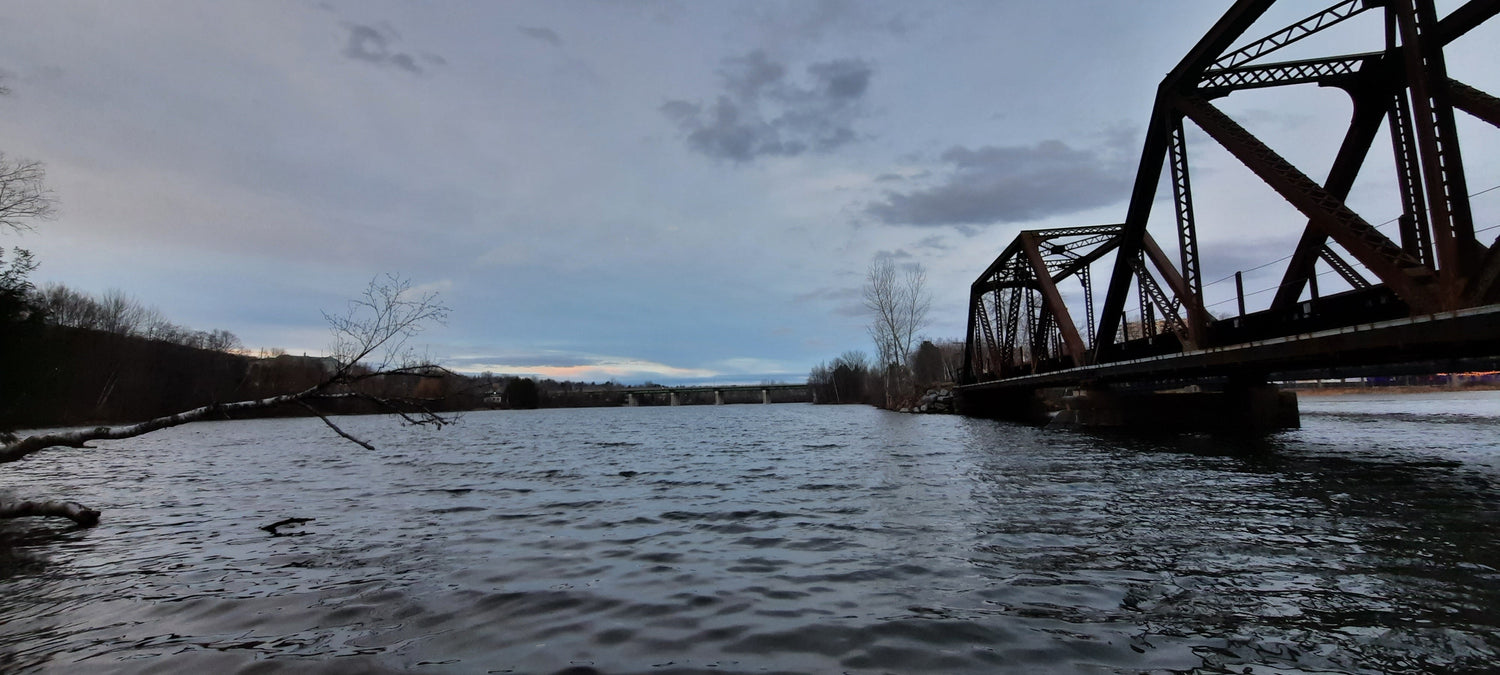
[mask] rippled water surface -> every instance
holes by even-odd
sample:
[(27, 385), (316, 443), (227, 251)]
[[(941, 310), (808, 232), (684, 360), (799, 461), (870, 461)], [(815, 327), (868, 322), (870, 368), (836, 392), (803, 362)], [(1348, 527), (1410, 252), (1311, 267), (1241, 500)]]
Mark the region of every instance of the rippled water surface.
[[(374, 453), (343, 442), (313, 419), (195, 424), (91, 450), (55, 450), (0, 469), (0, 488), (16, 495), (70, 497), (105, 511), (102, 525), (86, 531), (34, 519), (0, 525), (0, 671), (209, 672), (339, 671), (676, 673), (695, 672), (1484, 672), (1500, 659), (1500, 393), (1450, 395), (1303, 397), (1303, 429), (1256, 441), (1190, 437), (1147, 439), (1040, 430), (960, 417), (900, 415), (857, 406), (745, 405), (471, 413), (452, 430), (412, 430), (383, 417), (342, 418), (346, 429), (378, 443)], [(277, 538), (257, 528), (288, 516), (316, 519)]]

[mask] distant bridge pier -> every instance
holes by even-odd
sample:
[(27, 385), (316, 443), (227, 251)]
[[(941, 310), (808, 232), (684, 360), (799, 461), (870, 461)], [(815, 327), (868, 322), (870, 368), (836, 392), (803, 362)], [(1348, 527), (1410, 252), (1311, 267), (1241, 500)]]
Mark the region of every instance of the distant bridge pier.
[(719, 389), (714, 389), (714, 405), (724, 405), (723, 392)]
[(635, 394), (630, 392), (626, 392), (626, 407), (634, 407), (638, 405), (638, 403)]
[(763, 404), (770, 404), (771, 402), (769, 393), (769, 389), (764, 389), (764, 387), (761, 391), (762, 401)]
[(674, 391), (669, 393), (669, 406), (676, 406), (680, 405), (679, 397), (677, 392)]

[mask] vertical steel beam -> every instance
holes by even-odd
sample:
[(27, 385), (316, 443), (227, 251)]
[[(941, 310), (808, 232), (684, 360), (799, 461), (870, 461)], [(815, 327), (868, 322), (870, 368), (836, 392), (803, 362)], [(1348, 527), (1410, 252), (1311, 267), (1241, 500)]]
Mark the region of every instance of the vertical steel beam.
[(1245, 297), (1242, 271), (1236, 271), (1234, 277), (1235, 278), (1236, 292), (1238, 303), (1238, 312), (1240, 317), (1244, 317), (1246, 313)]
[(997, 374), (1016, 365), (1016, 356), (1015, 352), (1018, 341), (1019, 323), (1019, 317), (1021, 310), (1021, 293), (1026, 290), (1021, 287), (1012, 287), (1008, 296), (1008, 302), (1006, 318), (1005, 342), (1002, 349), (1002, 359), (1001, 370), (997, 370)]
[[(1183, 290), (1170, 283), (1186, 310), (1189, 329), (1194, 344), (1199, 344), (1209, 320), (1202, 305), (1202, 285), (1200, 256), (1193, 209), (1185, 135), (1181, 116), (1174, 115), (1169, 151), (1169, 160), (1171, 171), (1178, 232)], [(1180, 290), (1187, 291), (1185, 296)]]
[(1085, 312), (1087, 327), (1086, 339), (1091, 341), (1095, 339), (1095, 321), (1093, 291), (1090, 274), (1090, 266), (1086, 264), (1078, 268), (1077, 273), (1084, 294)]
[(1388, 121), (1395, 160), (1398, 188), (1401, 197), (1403, 210), (1400, 216), (1400, 231), (1403, 249), (1420, 260), (1429, 268), (1436, 268), (1431, 245), (1422, 177), (1412, 124), (1410, 107), (1405, 90), (1398, 90), (1393, 97)]
[(1460, 306), (1463, 289), (1477, 271), (1479, 251), (1476, 244), (1467, 187), (1452, 108), (1447, 95), (1447, 78), (1442, 39), (1432, 33), (1439, 26), (1432, 0), (1391, 0), (1390, 9), (1394, 13), (1401, 37), (1408, 86), (1411, 92), (1412, 115), (1427, 196), (1429, 219), (1436, 251), (1442, 304), (1450, 309)]
[[(976, 373), (985, 370), (984, 355), (980, 350), (989, 348), (989, 343), (993, 338), (988, 335), (990, 331), (988, 317), (984, 316), (983, 299), (986, 292), (977, 282), (971, 288), (969, 312), (967, 320), (966, 342), (962, 369), (963, 379), (970, 382), (977, 381)], [(985, 334), (979, 334), (982, 326)]]

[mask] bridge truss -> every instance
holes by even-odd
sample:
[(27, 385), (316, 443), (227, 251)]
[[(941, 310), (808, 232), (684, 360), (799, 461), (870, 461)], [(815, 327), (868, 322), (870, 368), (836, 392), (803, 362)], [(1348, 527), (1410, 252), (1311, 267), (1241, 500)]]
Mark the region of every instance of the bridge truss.
[[(1368, 323), (1471, 309), (1500, 302), (1500, 239), (1486, 246), (1476, 235), (1454, 110), (1500, 127), (1500, 99), (1448, 76), (1444, 52), (1449, 44), (1500, 13), (1500, 0), (1471, 0), (1439, 19), (1432, 0), (1344, 0), (1268, 35), (1233, 47), (1276, 0), (1237, 1), (1159, 85), (1125, 221), (1114, 225), (1023, 231), (971, 286), (964, 374), (969, 383), (1209, 349)], [(1206, 310), (1185, 121), (1194, 125), (1299, 211), (1307, 221), (1268, 310), (1245, 314), (1242, 289), (1239, 316), (1218, 320)], [(1307, 84), (1339, 88), (1350, 97), (1353, 113), (1325, 181), (1316, 182), (1214, 104), (1238, 91)], [(1402, 207), (1394, 240), (1345, 202), (1383, 129), (1389, 140)], [(1383, 27), (1383, 50), (1292, 61), (1264, 62), (1267, 56), (1367, 12), (1379, 12), (1384, 22), (1363, 20), (1361, 25)], [(1169, 256), (1146, 230), (1165, 167), (1176, 228), (1175, 256)], [(1351, 290), (1318, 297), (1318, 266), (1337, 273)], [(1111, 266), (1097, 306), (1092, 265)], [(1126, 320), (1133, 300), (1136, 320)]]

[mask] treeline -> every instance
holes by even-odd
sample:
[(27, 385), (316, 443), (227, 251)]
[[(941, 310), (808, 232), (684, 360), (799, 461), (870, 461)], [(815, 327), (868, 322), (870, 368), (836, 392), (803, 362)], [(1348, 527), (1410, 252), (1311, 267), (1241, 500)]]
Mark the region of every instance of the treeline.
[(227, 330), (195, 330), (172, 322), (156, 307), (146, 305), (117, 289), (108, 291), (97, 297), (68, 287), (59, 283), (53, 283), (31, 291), (30, 304), (39, 311), (44, 322), (53, 325), (170, 343), (190, 348), (229, 352), (244, 350), (239, 337)]
[[(333, 358), (283, 355), (265, 358), (95, 330), (36, 324), (27, 329), (7, 331), (4, 341), (7, 350), (0, 357), (0, 429), (9, 429), (135, 422), (212, 404), (263, 398), (306, 389), (326, 380), (339, 365)], [(354, 390), (370, 399), (342, 399), (319, 404), (328, 413), (393, 412), (371, 399), (412, 401), (438, 412), (482, 407), (482, 398), (467, 377), (442, 371), (426, 373), (380, 376), (361, 381)], [(258, 413), (273, 416), (306, 415), (307, 410), (295, 405)]]
[(819, 403), (860, 403), (895, 408), (910, 404), (933, 386), (957, 381), (962, 365), (964, 342), (960, 340), (924, 341), (899, 363), (891, 363), (882, 368), (872, 362), (863, 351), (848, 351), (829, 362), (821, 363), (810, 370), (808, 381)]

